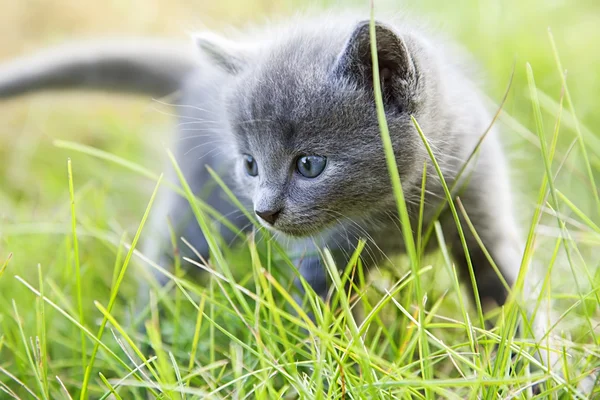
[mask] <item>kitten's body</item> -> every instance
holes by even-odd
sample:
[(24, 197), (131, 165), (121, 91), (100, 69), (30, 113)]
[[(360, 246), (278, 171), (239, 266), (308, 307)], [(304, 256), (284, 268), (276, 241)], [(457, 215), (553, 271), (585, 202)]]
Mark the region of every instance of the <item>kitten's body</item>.
[[(341, 268), (360, 237), (368, 240), (363, 260), (367, 266), (374, 266), (389, 256), (405, 251), (378, 126), (373, 98), (367, 26), (362, 15), (345, 14), (332, 17), (300, 18), (244, 39), (246, 44), (201, 37), (197, 41), (202, 50), (198, 65), (186, 56), (176, 101), (180, 122), (176, 145), (177, 158), (192, 189), (240, 229), (250, 227), (249, 221), (230, 203), (208, 175), (207, 164), (217, 171), (251, 210), (269, 208), (282, 210), (272, 229), (288, 235), (285, 242), (296, 257), (300, 271), (320, 295), (327, 293), (326, 276), (313, 246), (330, 246)], [(377, 31), (379, 61), (385, 88), (387, 119), (413, 227), (416, 231), (423, 165), (428, 164), (424, 224), (429, 225), (445, 195), (433, 165), (409, 117), (413, 115), (423, 129), (449, 187), (493, 119), (483, 105), (485, 101), (471, 78), (471, 71), (462, 64), (463, 58), (446, 43), (431, 38), (405, 20), (380, 20)], [(460, 198), (480, 237), (510, 286), (514, 283), (519, 270), (521, 249), (512, 209), (506, 166), (499, 141), (493, 129), (463, 176), (469, 180)], [(185, 199), (166, 189), (159, 200), (143, 251), (148, 257), (168, 266), (171, 262), (167, 215), (176, 228), (177, 236), (184, 236), (201, 255), (208, 258), (208, 247)], [(101, 88), (117, 70), (105, 69), (106, 79), (87, 81), (52, 80), (61, 69), (42, 60), (31, 75), (23, 76), (9, 66), (10, 80), (0, 67), (0, 98), (47, 87), (86, 85)], [(508, 294), (468, 228), (463, 224), (481, 298), (503, 304)], [(464, 254), (452, 216), (446, 210), (440, 219), (445, 236), (461, 274), (470, 287)], [(319, 176), (308, 180), (293, 169), (299, 156), (313, 154), (327, 157), (327, 165)], [(259, 173), (255, 178), (244, 173), (241, 154), (251, 154), (258, 163)], [(127, 63), (136, 67), (135, 76), (157, 69), (150, 58)], [(123, 91), (146, 91), (138, 85), (123, 83)], [(229, 243), (236, 235), (224, 226), (220, 232)], [(184, 243), (179, 245), (184, 257), (196, 258)], [(169, 85), (156, 85), (155, 94), (164, 96)], [(82, 75), (90, 66), (74, 66)], [(169, 72), (169, 59), (159, 69)]]
[[(331, 82), (330, 71), (361, 18), (353, 15), (307, 19), (264, 35), (277, 39), (254, 38), (252, 43), (263, 43), (264, 47), (258, 46), (245, 55), (247, 68), (233, 74), (220, 68), (199, 71), (191, 75), (182, 86), (180, 132), (177, 142), (178, 157), (193, 188), (198, 191), (205, 181), (209, 181), (206, 164), (226, 173), (235, 172), (230, 184), (236, 185), (235, 175), (239, 175), (239, 151), (230, 158), (231, 149), (238, 147), (227, 108), (236, 107), (234, 113), (241, 114), (236, 121), (248, 122), (254, 130), (242, 139), (259, 151), (274, 146), (280, 148), (258, 158), (269, 161), (271, 171), (286, 171), (292, 157), (284, 153), (309, 141), (312, 147), (311, 151), (342, 155), (349, 160), (328, 181), (339, 189), (325, 188), (322, 184), (313, 189), (310, 183), (290, 189), (302, 191), (302, 207), (292, 204), (284, 207), (295, 207), (289, 219), (309, 221), (318, 226), (316, 231), (301, 225), (299, 234), (319, 238), (317, 243), (341, 250), (337, 261), (343, 266), (358, 237), (369, 239), (363, 259), (367, 266), (375, 265), (386, 257), (405, 251), (396, 212), (396, 206), (389, 179), (373, 103), (367, 90), (349, 99), (336, 95), (334, 91), (360, 91), (353, 82)], [(484, 109), (482, 96), (459, 63), (445, 55), (447, 47), (424, 36), (405, 22), (393, 24), (395, 30), (404, 40), (424, 82), (411, 111), (420, 124), (434, 151), (448, 185), (452, 187), (456, 173), (467, 159), (491, 122), (491, 115)], [(491, 131), (481, 146), (477, 167), (474, 161), (463, 176), (470, 179), (469, 189), (460, 197), (491, 254), (504, 262), (499, 266), (509, 284), (514, 282), (520, 261), (517, 233), (512, 214), (506, 167), (496, 133)], [(416, 230), (423, 164), (428, 161), (427, 191), (424, 224), (428, 225), (445, 196), (437, 174), (415, 129), (406, 113), (389, 121), (401, 177), (412, 218), (412, 228)], [(505, 292), (479, 247), (466, 230), (475, 269), (481, 272), (480, 290), (483, 297), (491, 297), (503, 304)], [(249, 226), (249, 222), (226, 201), (224, 195), (216, 187), (209, 202), (225, 215), (233, 213), (232, 221), (239, 227)], [(456, 262), (467, 272), (454, 222), (445, 212), (441, 219), (448, 243), (458, 255)], [(285, 240), (304, 263), (319, 269), (317, 261), (304, 258), (306, 252), (314, 254), (313, 239)], [(198, 226), (191, 220), (189, 230), (183, 234), (204, 256), (209, 251)], [(166, 201), (173, 204), (162, 208), (190, 215), (185, 199), (168, 193)], [(253, 190), (238, 184), (236, 195), (247, 200), (251, 210)], [(272, 176), (276, 182), (262, 190), (275, 192), (286, 184), (286, 177)], [(238, 91), (230, 97), (241, 99), (242, 105), (232, 105), (222, 98), (233, 90)], [(324, 273), (303, 271), (315, 279), (325, 279)], [(229, 240), (235, 235), (224, 227), (222, 234)], [(153, 241), (146, 249), (152, 253), (157, 247)], [(158, 217), (159, 224), (164, 227), (164, 219)], [(316, 286), (325, 287), (321, 282), (314, 282)], [(164, 236), (160, 242), (169, 244)]]

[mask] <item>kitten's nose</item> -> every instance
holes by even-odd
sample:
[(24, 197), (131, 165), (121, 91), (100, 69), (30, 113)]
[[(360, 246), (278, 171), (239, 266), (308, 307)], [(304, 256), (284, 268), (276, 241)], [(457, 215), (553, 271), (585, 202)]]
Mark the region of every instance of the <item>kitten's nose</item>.
[(263, 211), (255, 210), (255, 213), (262, 219), (272, 225), (274, 224), (281, 212), (281, 208), (276, 210), (267, 210)]

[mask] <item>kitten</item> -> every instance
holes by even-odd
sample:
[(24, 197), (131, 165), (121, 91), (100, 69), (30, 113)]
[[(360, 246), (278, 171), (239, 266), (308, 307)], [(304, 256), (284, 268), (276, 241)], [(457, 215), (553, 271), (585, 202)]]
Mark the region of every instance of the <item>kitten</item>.
[[(206, 163), (227, 174), (238, 196), (245, 199), (264, 227), (291, 239), (290, 250), (298, 256), (298, 268), (319, 295), (325, 296), (329, 287), (316, 247), (324, 245), (332, 249), (337, 265), (345, 266), (359, 236), (369, 239), (362, 260), (367, 269), (383, 261), (386, 257), (405, 251), (401, 234), (375, 110), (368, 22), (352, 15), (291, 21), (283, 29), (276, 27), (251, 40), (252, 46), (201, 35), (195, 39), (203, 55), (212, 59), (213, 68), (192, 73), (182, 87), (180, 104), (193, 106), (181, 108), (182, 131), (177, 149), (195, 191), (200, 192), (208, 177)], [(424, 146), (409, 116), (414, 115), (425, 133), (449, 186), (492, 120), (475, 85), (439, 43), (433, 41), (405, 22), (381, 21), (377, 23), (376, 36), (386, 115), (413, 230), (417, 227), (418, 207), (424, 163), (428, 163), (424, 219), (427, 226), (445, 195)], [(509, 285), (514, 284), (520, 264), (519, 236), (513, 216), (505, 161), (495, 132), (491, 132), (481, 145), (479, 160), (468, 168), (469, 184), (460, 197), (478, 232)], [(504, 304), (507, 292), (474, 238), (464, 229), (482, 301)], [(453, 219), (447, 212), (442, 215), (443, 230), (462, 275), (468, 281), (468, 267)], [(207, 244), (193, 219), (183, 233), (204, 256), (208, 253)], [(174, 222), (190, 216), (184, 198), (171, 195)], [(216, 189), (208, 200), (224, 215), (235, 212)], [(230, 221), (240, 227), (248, 226), (246, 218), (236, 217)], [(225, 228), (221, 230), (227, 241), (234, 234)]]
[[(253, 34), (245, 33), (242, 40), (228, 40), (211, 34), (196, 36), (197, 54), (169, 45), (154, 46), (151, 42), (134, 42), (128, 46), (114, 44), (57, 50), (0, 67), (0, 98), (48, 88), (83, 87), (147, 93), (161, 97), (177, 90), (177, 108), (180, 122), (175, 154), (193, 191), (241, 230), (252, 226), (211, 179), (206, 166), (212, 167), (266, 228), (285, 238), (301, 274), (318, 294), (325, 297), (328, 291), (327, 275), (317, 251), (319, 247), (329, 246), (338, 266), (345, 266), (359, 238), (369, 239), (361, 259), (368, 269), (405, 250), (375, 110), (369, 25), (363, 16), (350, 13), (307, 18), (301, 17)], [(431, 224), (438, 208), (445, 197), (440, 180), (410, 117), (415, 116), (432, 148), (448, 186), (463, 187), (460, 198), (481, 239), (509, 287), (516, 281), (523, 251), (513, 213), (506, 162), (494, 127), (480, 145), (479, 153), (457, 183), (457, 174), (477, 145), (492, 119), (459, 51), (451, 50), (452, 45), (425, 33), (411, 21), (402, 18), (376, 20), (377, 54), (387, 121), (413, 230), (417, 227), (423, 168), (427, 165), (424, 225)], [(210, 249), (184, 198), (166, 190), (161, 194), (142, 253), (163, 265), (173, 264), (166, 217), (175, 225), (177, 237), (183, 237), (206, 259)], [(508, 292), (463, 220), (464, 232), (481, 302), (503, 305)], [(448, 245), (463, 280), (471, 288), (467, 261), (454, 221), (447, 208), (439, 218)], [(233, 240), (237, 234), (221, 223), (220, 232), (226, 242)], [(187, 245), (181, 244), (182, 258), (199, 259)]]

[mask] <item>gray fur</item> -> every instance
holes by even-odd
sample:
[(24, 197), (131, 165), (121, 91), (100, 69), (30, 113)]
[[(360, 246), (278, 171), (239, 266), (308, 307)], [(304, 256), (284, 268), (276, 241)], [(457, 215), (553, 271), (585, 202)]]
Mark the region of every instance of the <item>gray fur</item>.
[[(250, 209), (281, 209), (274, 226), (264, 225), (287, 239), (285, 243), (297, 256), (297, 264), (303, 276), (321, 296), (326, 296), (328, 279), (315, 252), (317, 246), (329, 246), (342, 267), (360, 237), (369, 240), (362, 259), (369, 268), (405, 250), (376, 117), (373, 95), (368, 27), (362, 16), (351, 14), (310, 18), (303, 17), (251, 34), (245, 33), (242, 40), (226, 40), (207, 34), (196, 38), (203, 67), (198, 69), (190, 55), (156, 52), (143, 55), (108, 49), (85, 61), (76, 53), (66, 53), (63, 58), (40, 57), (22, 60), (0, 70), (0, 98), (45, 88), (83, 86), (166, 94), (179, 88), (180, 131), (176, 142), (177, 158), (192, 189), (242, 230), (250, 227), (248, 220), (229, 203), (208, 176), (207, 165), (218, 171)], [(484, 107), (485, 99), (471, 79), (471, 72), (462, 62), (463, 56), (448, 43), (401, 19), (379, 19), (377, 30), (379, 59), (387, 118), (399, 172), (415, 230), (423, 166), (427, 162), (425, 225), (431, 223), (435, 210), (445, 196), (428, 154), (409, 117), (416, 117), (434, 151), (448, 185), (452, 186), (458, 172), (493, 118)], [(518, 275), (522, 252), (520, 234), (515, 223), (506, 164), (497, 134), (494, 129), (483, 142), (478, 159), (467, 168), (468, 183), (461, 199), (482, 240), (510, 286)], [(203, 257), (208, 257), (208, 246), (184, 199), (165, 189), (155, 211), (144, 251), (147, 256), (168, 266), (171, 262), (167, 217)], [(468, 228), (463, 224), (482, 302), (504, 303), (507, 293)], [(470, 288), (467, 266), (454, 221), (447, 211), (439, 218), (459, 271)], [(312, 180), (302, 177), (293, 169), (297, 158), (303, 155), (327, 156), (327, 165), (322, 174)], [(258, 163), (259, 176), (250, 178), (244, 171), (242, 154), (251, 154)], [(222, 226), (221, 233), (228, 242), (236, 235)], [(183, 255), (196, 258), (182, 243)]]
[(182, 78), (198, 67), (199, 57), (192, 52), (190, 47), (177, 42), (161, 39), (134, 38), (120, 39), (91, 40), (68, 44), (0, 65), (0, 98), (6, 98), (46, 89), (60, 89), (81, 88), (140, 93), (158, 96), (165, 96), (179, 89)]
[[(351, 15), (297, 24), (251, 55), (246, 54), (245, 67), (235, 72), (223, 67), (227, 79), (212, 83), (223, 92), (222, 100), (212, 105), (213, 116), (226, 109), (221, 126), (227, 126), (239, 158), (233, 171), (240, 195), (247, 197), (257, 209), (274, 208), (282, 210), (273, 230), (292, 237), (318, 236), (321, 242), (333, 248), (344, 247), (340, 255), (350, 252), (358, 237), (370, 238), (364, 262), (369, 266), (376, 265), (386, 256), (404, 251), (397, 219), (393, 215), (396, 208), (383, 153), (372, 93), (368, 25)], [(426, 217), (430, 217), (444, 196), (439, 180), (410, 118), (411, 113), (418, 120), (434, 150), (449, 185), (492, 119), (484, 109), (478, 91), (469, 78), (443, 58), (438, 46), (405, 23), (389, 22), (378, 26), (380, 65), (393, 71), (384, 85), (388, 123), (406, 197), (415, 218), (423, 165), (429, 162)], [(479, 167), (471, 168), (472, 182), (462, 199), (491, 254), (504, 262), (499, 267), (509, 283), (513, 283), (520, 264), (517, 229), (513, 221), (506, 168), (497, 138), (493, 132), (482, 145)], [(468, 238), (478, 275), (482, 280), (482, 296), (504, 303), (505, 293), (474, 239)], [(308, 180), (293, 172), (294, 159), (303, 154), (327, 156), (326, 170), (316, 178)], [(456, 253), (456, 262), (467, 272), (453, 220), (444, 216), (447, 240)], [(259, 164), (259, 177), (245, 175), (240, 154), (252, 154)], [(311, 246), (311, 240), (292, 240), (294, 247)]]

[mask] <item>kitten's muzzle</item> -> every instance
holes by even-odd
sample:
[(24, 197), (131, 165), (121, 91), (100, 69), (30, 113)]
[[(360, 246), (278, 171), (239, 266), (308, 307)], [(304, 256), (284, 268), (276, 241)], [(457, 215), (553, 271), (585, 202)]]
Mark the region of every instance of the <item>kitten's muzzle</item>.
[(282, 210), (283, 209), (277, 209), (275, 210), (262, 210), (264, 211), (255, 210), (256, 215), (271, 225), (275, 225), (274, 224), (278, 218)]

